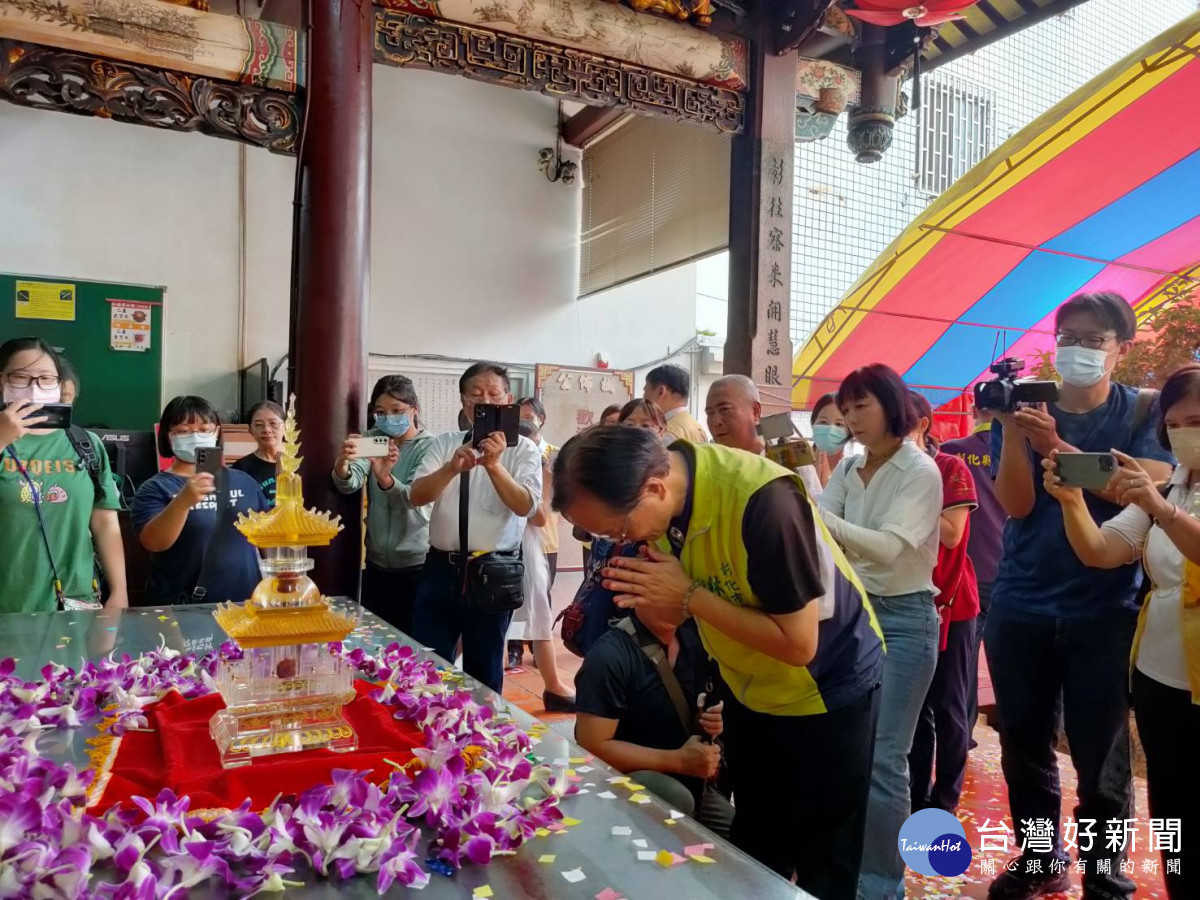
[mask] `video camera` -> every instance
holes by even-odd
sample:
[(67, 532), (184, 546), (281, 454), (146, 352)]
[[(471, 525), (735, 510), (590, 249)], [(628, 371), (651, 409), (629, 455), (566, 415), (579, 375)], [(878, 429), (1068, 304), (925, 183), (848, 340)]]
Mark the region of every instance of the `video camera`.
[(1018, 358), (1006, 357), (991, 365), (988, 369), (998, 377), (989, 381), (976, 383), (974, 390), (974, 402), (977, 409), (995, 412), (1012, 412), (1022, 405), (1055, 402), (1060, 394), (1058, 382), (1016, 378), (1025, 368), (1024, 360)]

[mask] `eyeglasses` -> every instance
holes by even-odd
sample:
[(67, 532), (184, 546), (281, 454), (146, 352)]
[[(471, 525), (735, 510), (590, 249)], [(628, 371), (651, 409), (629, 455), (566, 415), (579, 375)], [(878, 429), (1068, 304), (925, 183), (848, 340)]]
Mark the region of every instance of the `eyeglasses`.
[(13, 388), (25, 389), (33, 385), (43, 389), (52, 389), (62, 384), (62, 379), (56, 375), (46, 375), (34, 376), (24, 373), (11, 373), (3, 377)]
[(270, 421), (255, 421), (250, 424), (251, 430), (260, 431), (278, 431), (282, 429), (283, 423), (278, 420), (272, 420)]
[(631, 523), (631, 513), (624, 518), (620, 531), (619, 536), (609, 535), (602, 535), (600, 536), (615, 543), (624, 543), (627, 539)]
[(1058, 333), (1055, 337), (1057, 346), (1062, 347), (1080, 346), (1089, 349), (1101, 349), (1109, 341), (1115, 339), (1115, 335), (1088, 335), (1080, 336), (1064, 333)]

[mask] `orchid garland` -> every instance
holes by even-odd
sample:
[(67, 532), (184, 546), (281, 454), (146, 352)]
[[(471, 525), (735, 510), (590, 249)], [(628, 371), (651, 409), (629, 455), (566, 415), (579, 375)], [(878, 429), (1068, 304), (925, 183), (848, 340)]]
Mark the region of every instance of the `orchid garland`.
[(55, 762), (38, 752), (38, 736), (47, 729), (96, 723), (116, 735), (148, 725), (143, 708), (173, 688), (189, 699), (217, 691), (214, 676), (221, 658), (239, 658), (241, 651), (230, 642), (201, 659), (162, 647), (143, 656), (85, 662), (79, 671), (53, 664), (44, 667), (39, 683), (15, 678), (15, 660), (0, 660), (0, 897), (150, 899), (183, 897), (193, 887), (208, 883), (242, 897), (299, 886), (298, 869), (343, 879), (374, 872), (381, 895), (394, 884), (424, 888), (432, 870), (448, 875), (468, 861), (483, 866), (495, 855), (510, 854), (542, 828), (557, 826), (561, 797), (575, 791), (562, 772), (531, 763), (529, 735), (475, 701), (469, 691), (451, 687), (433, 662), (421, 658), (409, 647), (392, 644), (376, 655), (332, 645), (365, 678), (381, 685), (371, 696), (423, 731), (425, 746), (416, 750), (415, 764), (396, 770), (382, 787), (368, 780), (366, 772), (335, 770), (331, 783), (310, 788), (290, 803), (277, 800), (261, 813), (244, 805), (214, 817), (191, 814), (188, 799), (164, 790), (155, 799), (135, 798), (136, 809), (114, 807), (100, 817), (87, 813), (88, 790), (97, 772)]

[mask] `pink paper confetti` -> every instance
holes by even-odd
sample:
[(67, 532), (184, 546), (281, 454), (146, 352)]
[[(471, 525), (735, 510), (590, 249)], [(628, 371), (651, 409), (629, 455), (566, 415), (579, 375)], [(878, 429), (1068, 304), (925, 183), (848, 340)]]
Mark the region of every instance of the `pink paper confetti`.
[(622, 895), (610, 887), (607, 887), (595, 896), (595, 900), (621, 900)]
[(685, 856), (691, 857), (692, 856), (703, 855), (714, 848), (714, 845), (710, 843), (702, 843), (700, 844), (692, 845), (685, 847), (683, 852)]

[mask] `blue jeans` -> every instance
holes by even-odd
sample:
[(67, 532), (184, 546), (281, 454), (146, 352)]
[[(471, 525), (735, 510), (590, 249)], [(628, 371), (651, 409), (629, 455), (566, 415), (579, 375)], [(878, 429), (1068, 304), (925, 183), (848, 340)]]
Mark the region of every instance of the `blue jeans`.
[(912, 811), (908, 757), (921, 710), (934, 675), (937, 659), (939, 624), (930, 591), (887, 597), (870, 597), (887, 644), (864, 842), (864, 849), (858, 889), (859, 900), (895, 900), (904, 896), (905, 866), (898, 849), (899, 830)]
[(432, 551), (426, 561), (422, 582), (417, 592), (413, 613), (413, 637), (419, 642), (430, 647), (444, 659), (454, 662), (457, 640), (462, 639), (463, 671), (499, 694), (503, 689), (505, 639), (513, 613), (481, 614), (462, 609), (456, 601), (456, 570), (440, 555)]

